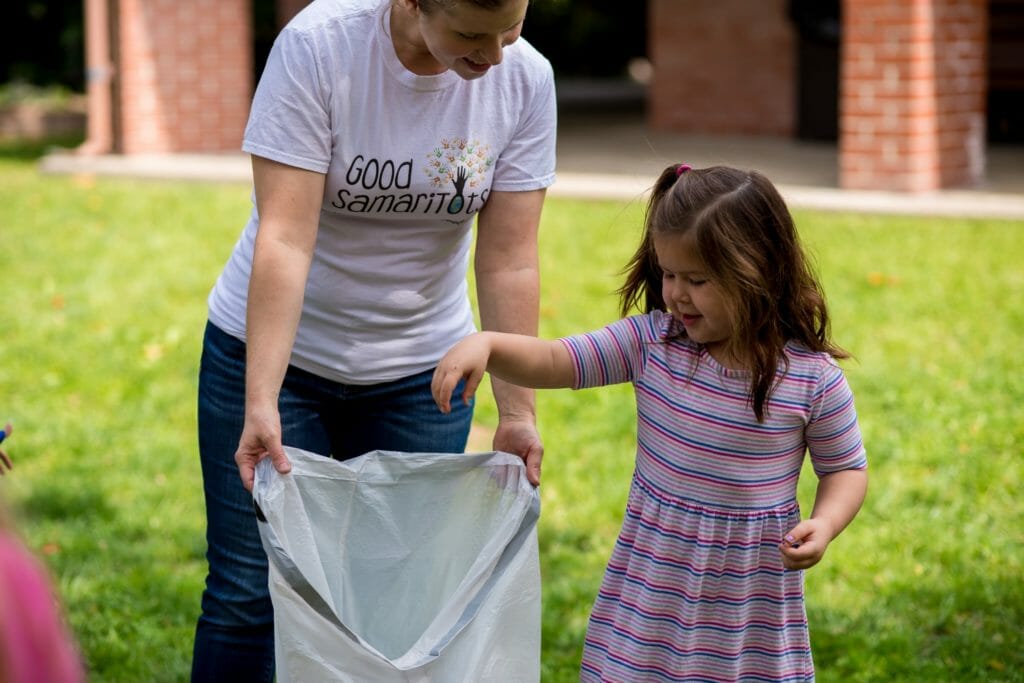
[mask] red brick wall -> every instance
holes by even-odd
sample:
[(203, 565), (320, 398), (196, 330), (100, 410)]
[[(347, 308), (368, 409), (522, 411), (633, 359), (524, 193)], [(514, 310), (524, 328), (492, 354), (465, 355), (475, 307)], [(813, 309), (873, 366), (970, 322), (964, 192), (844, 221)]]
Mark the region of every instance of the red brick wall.
[(648, 91), (648, 123), (653, 129), (689, 132), (791, 135), (795, 128), (795, 33), (786, 13), (786, 0), (649, 0), (649, 56), (654, 66), (654, 77)]
[(848, 188), (920, 191), (974, 184), (984, 175), (987, 18), (987, 0), (844, 0), (840, 112), (840, 187)]
[(120, 0), (117, 18), (117, 101), (118, 123), (117, 150), (124, 153), (238, 151), (253, 90), (251, 0)]

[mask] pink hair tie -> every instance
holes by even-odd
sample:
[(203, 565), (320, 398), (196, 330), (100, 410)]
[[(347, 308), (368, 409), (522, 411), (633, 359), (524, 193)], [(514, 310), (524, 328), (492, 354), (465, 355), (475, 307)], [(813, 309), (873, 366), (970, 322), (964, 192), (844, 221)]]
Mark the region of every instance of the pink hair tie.
[(692, 170), (692, 166), (684, 163), (680, 164), (676, 167), (676, 176), (677, 178), (685, 172), (691, 170)]

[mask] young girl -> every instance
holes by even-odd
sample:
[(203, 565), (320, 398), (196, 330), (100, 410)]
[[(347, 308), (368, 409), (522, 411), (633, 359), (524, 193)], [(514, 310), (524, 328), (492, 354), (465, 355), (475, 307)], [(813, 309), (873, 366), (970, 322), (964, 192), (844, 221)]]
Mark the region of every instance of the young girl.
[[(464, 400), (473, 396), (485, 370), (507, 381), (534, 388), (590, 387), (630, 381), (634, 384), (638, 416), (636, 465), (623, 525), (589, 621), (581, 670), (582, 681), (713, 680), (812, 680), (814, 676), (800, 571), (819, 563), (827, 547), (858, 512), (866, 492), (866, 461), (850, 388), (834, 359), (849, 356), (829, 340), (826, 303), (801, 247), (791, 216), (774, 186), (762, 174), (721, 167), (696, 170), (682, 164), (665, 169), (655, 185), (648, 207), (643, 242), (630, 262), (621, 294), (624, 317), (635, 305), (645, 311), (590, 333), (553, 341), (485, 331), (466, 338), (449, 351), (436, 370), (431, 389), (440, 408), (447, 412), (456, 382), (465, 378)], [(802, 521), (795, 490), (806, 450), (820, 480), (811, 516)]]

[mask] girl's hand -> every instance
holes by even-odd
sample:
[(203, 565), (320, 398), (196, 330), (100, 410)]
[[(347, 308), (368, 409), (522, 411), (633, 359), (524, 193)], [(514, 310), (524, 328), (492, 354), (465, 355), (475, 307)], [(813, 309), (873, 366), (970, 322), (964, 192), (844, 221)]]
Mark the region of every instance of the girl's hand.
[(785, 568), (793, 569), (805, 569), (813, 566), (821, 560), (829, 543), (841, 532), (856, 515), (865, 497), (867, 486), (867, 470), (849, 469), (825, 474), (820, 477), (814, 506), (809, 519), (802, 521), (786, 534), (779, 546)]
[(449, 350), (441, 360), (435, 370), (431, 385), (431, 389), (435, 402), (443, 413), (449, 413), (451, 408), (451, 397), (459, 381), (465, 379), (462, 399), (467, 405), (473, 397), (483, 377), (490, 354), (490, 346), (484, 333), (475, 333), (463, 339)]
[(834, 537), (833, 531), (830, 524), (823, 519), (811, 518), (801, 522), (786, 534), (779, 546), (782, 557), (783, 565), (788, 569), (807, 569), (818, 563), (822, 558), (828, 545)]

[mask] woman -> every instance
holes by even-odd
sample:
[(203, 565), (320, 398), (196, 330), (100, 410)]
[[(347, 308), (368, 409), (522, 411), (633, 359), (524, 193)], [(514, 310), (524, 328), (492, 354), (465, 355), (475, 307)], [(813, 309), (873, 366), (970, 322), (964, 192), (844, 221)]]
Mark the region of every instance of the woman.
[[(251, 217), (211, 295), (199, 387), (199, 433), (207, 511), (209, 572), (195, 639), (192, 680), (270, 681), (274, 670), (272, 609), (267, 589), (266, 565), (249, 496), (256, 462), (268, 456), (281, 473), (290, 468), (281, 443), (343, 459), (374, 449), (458, 453), (465, 449), (473, 408), (438, 415), (429, 390), (433, 368), (448, 346), (475, 329), (465, 282), (475, 217), (477, 225), (474, 267), (482, 328), (536, 334), (538, 294), (537, 231), (546, 187), (554, 181), (555, 106), (552, 70), (547, 61), (519, 37), (529, 0), (317, 0), (290, 22), (277, 39), (255, 95), (242, 149), (252, 154), (255, 202)], [(533, 392), (494, 382), (500, 420), (492, 446), (524, 457), (532, 483), (538, 483), (543, 449), (535, 426)]]

